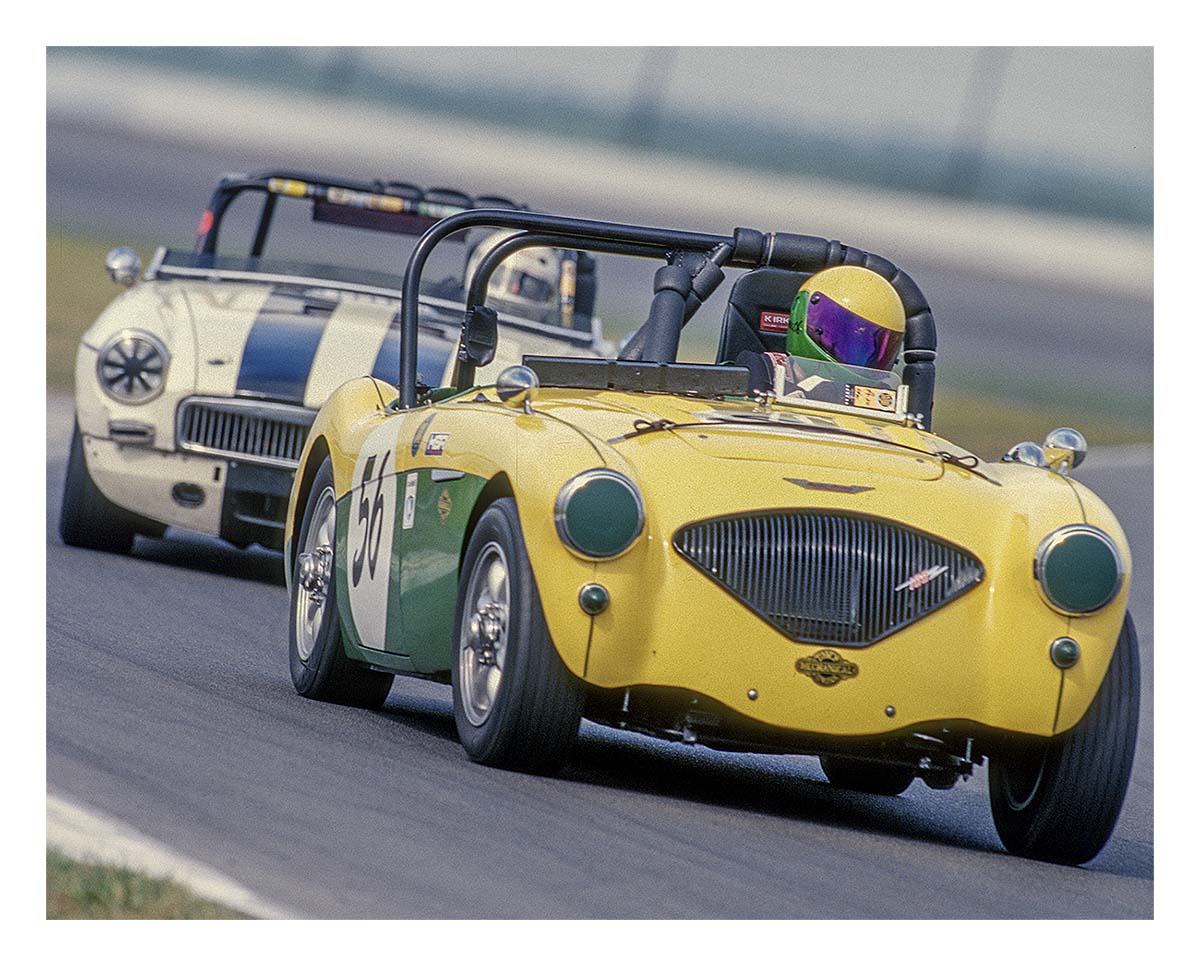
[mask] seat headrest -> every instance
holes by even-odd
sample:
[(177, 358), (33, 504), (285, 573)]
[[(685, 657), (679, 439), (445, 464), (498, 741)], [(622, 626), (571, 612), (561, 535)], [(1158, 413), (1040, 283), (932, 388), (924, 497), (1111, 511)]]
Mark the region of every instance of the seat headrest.
[(761, 268), (745, 273), (733, 286), (724, 317), (717, 355), (716, 363), (734, 362), (740, 352), (785, 352), (788, 320), (792, 303), (798, 290), (809, 275), (775, 268)]

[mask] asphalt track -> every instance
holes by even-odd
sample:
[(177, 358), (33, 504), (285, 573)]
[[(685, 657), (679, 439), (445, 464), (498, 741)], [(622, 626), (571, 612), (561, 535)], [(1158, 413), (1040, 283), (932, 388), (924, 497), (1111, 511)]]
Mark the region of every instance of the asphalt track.
[(470, 764), (456, 742), (447, 687), (398, 678), (384, 711), (370, 712), (319, 704), (294, 695), (285, 664), (287, 605), (278, 556), (262, 551), (238, 552), (217, 542), (170, 531), (162, 541), (139, 538), (131, 558), (63, 547), (55, 530), (71, 420), (71, 397), (56, 394), (48, 400), (47, 527), (47, 766), (50, 791), (103, 812), (238, 881), (271, 904), (311, 917), (1085, 917), (1149, 917), (1153, 911), (1153, 677), (1151, 469), (1143, 453), (1097, 452), (1079, 474), (1116, 508), (1134, 552), (1132, 611), (1140, 631), (1143, 667), (1142, 721), (1133, 781), (1114, 839), (1087, 868), (1062, 868), (1006, 855), (990, 823), (984, 771), (949, 792), (935, 792), (918, 783), (896, 800), (838, 791), (823, 782), (815, 759), (732, 755), (656, 742), (588, 725), (564, 774), (542, 779)]

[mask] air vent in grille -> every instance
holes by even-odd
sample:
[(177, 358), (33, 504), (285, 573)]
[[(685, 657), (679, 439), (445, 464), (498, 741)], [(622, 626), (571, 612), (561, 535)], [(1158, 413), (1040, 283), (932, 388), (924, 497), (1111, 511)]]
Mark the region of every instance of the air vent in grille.
[(678, 552), (792, 640), (808, 643), (866, 646), (932, 612), (982, 580), (985, 571), (980, 561), (965, 551), (930, 536), (887, 521), (864, 516), (788, 510), (754, 513), (702, 521), (684, 526), (673, 537)]
[(300, 407), (229, 399), (192, 398), (184, 401), (179, 407), (177, 425), (177, 440), (181, 449), (218, 455), (280, 467), (293, 468), (297, 466), (308, 430), (315, 416), (315, 412)]

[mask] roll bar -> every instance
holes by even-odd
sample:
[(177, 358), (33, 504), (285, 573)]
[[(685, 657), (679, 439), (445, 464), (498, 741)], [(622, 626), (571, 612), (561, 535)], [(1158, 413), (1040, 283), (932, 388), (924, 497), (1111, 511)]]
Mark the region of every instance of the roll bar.
[[(931, 425), (936, 349), (936, 329), (932, 311), (916, 283), (890, 261), (866, 251), (815, 236), (737, 229), (729, 236), (615, 223), (533, 212), (496, 209), (476, 209), (448, 215), (423, 233), (408, 259), (402, 287), (399, 404), (403, 409), (415, 407), (419, 292), (421, 276), (433, 247), (452, 234), (476, 227), (511, 229), (524, 233), (504, 241), (490, 250), (471, 280), (468, 291), (468, 312), (485, 299), (488, 277), (504, 257), (521, 248), (546, 246), (647, 257), (664, 257), (673, 262), (683, 253), (708, 254), (719, 250), (721, 264), (743, 268), (773, 267), (809, 274), (834, 265), (860, 265), (888, 279), (900, 296), (906, 316), (902, 381), (909, 386), (909, 410), (921, 416), (926, 427)], [(670, 335), (655, 342), (669, 347), (674, 344)], [(680, 280), (672, 278), (672, 291), (679, 292)], [(678, 312), (680, 326), (686, 307)]]

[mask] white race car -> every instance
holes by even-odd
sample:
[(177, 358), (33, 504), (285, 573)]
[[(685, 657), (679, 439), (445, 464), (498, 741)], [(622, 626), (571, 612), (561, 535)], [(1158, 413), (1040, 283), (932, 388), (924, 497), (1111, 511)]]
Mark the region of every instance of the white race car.
[[(368, 183), (280, 172), (221, 179), (201, 220), (193, 252), (159, 249), (143, 277), (137, 254), (125, 248), (110, 251), (106, 266), (114, 281), (127, 286), (81, 337), (75, 372), (76, 417), (60, 518), (60, 534), (67, 545), (128, 553), (137, 534), (159, 536), (169, 525), (220, 537), (236, 545), (281, 546), (287, 502), (298, 457), (317, 409), (340, 383), (366, 374), (398, 382), (400, 280), (407, 254), (396, 235), (418, 235), (440, 218), (465, 209), (517, 207), (504, 199), (381, 181)], [(489, 368), (499, 371), (527, 354), (602, 356), (608, 348), (594, 314), (595, 262), (581, 252), (528, 249), (509, 257), (494, 283), (503, 287), (501, 352)], [(463, 317), (463, 260), (458, 260), (445, 279), (422, 289), (417, 369), (431, 399), (453, 384)], [(505, 239), (466, 237), (468, 260), (476, 260)], [(240, 235), (250, 240), (237, 250), (217, 240)]]

